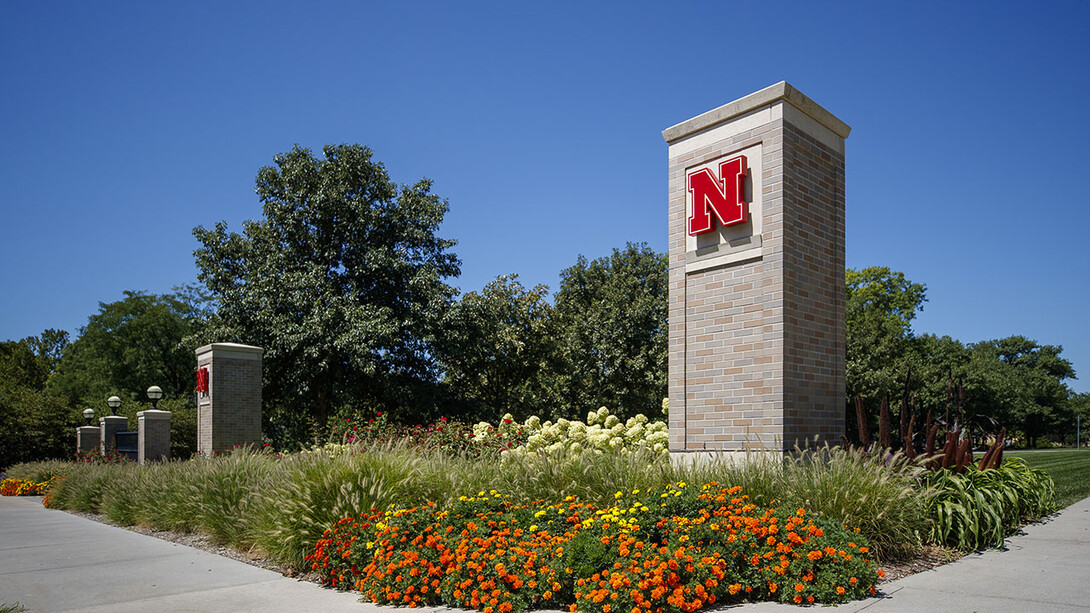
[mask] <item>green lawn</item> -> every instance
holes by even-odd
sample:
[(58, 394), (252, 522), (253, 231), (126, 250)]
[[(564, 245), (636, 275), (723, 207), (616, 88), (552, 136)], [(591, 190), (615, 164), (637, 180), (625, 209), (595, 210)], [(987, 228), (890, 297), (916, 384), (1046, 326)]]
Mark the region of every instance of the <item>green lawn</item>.
[(1071, 504), (1090, 496), (1090, 449), (1058, 449), (1054, 450), (1038, 450), (1004, 451), (1004, 457), (1013, 456), (1023, 458), (1031, 467), (1046, 470), (1052, 477), (1055, 483), (1056, 504), (1060, 508), (1065, 508)]

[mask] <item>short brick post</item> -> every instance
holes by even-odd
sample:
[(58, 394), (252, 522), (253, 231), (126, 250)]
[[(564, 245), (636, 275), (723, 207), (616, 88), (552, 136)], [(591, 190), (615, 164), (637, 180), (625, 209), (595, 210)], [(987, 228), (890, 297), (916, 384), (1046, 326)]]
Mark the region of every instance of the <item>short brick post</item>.
[(137, 413), (138, 425), (138, 463), (143, 464), (149, 461), (153, 461), (170, 458), (170, 426), (171, 412), (158, 410), (146, 410)]
[(100, 426), (100, 442), (99, 449), (102, 454), (110, 453), (116, 449), (116, 432), (128, 431), (128, 418), (124, 416), (114, 415), (99, 418)]
[(198, 371), (207, 370), (207, 390), (198, 393), (198, 453), (209, 455), (216, 451), (227, 451), (236, 446), (261, 444), (262, 366), (263, 348), (232, 343), (216, 343), (196, 349)]
[(81, 426), (76, 429), (77, 433), (77, 452), (81, 454), (89, 452), (99, 447), (101, 443), (100, 427), (94, 426)]

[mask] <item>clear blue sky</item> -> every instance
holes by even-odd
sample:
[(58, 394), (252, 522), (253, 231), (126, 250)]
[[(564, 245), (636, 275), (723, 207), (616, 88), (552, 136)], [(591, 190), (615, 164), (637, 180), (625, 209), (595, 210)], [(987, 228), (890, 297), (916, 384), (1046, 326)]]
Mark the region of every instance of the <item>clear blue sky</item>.
[(2, 214), (0, 339), (18, 339), (52, 327), (76, 332), (101, 303), (120, 300), (125, 289), (161, 293), (195, 279), (193, 227), (226, 220), (232, 230), (261, 213), (252, 185), (257, 170), (296, 143), (318, 150), (324, 143), (366, 143), (399, 183), (429, 177), (451, 208), (440, 234), (458, 240), (462, 291), (477, 290), (498, 274), (519, 273), (524, 283), (557, 286), (559, 272), (583, 254), (593, 259), (633, 240), (666, 250), (666, 152), (661, 129), (784, 79), (852, 126), (847, 145), (847, 262), (852, 268), (884, 264), (927, 286), (929, 300), (915, 328), (971, 342), (1017, 334), (1063, 347), (1082, 379), (1071, 387), (1090, 392), (1090, 326), (1087, 322), (1090, 209), (1088, 197), (1090, 10), (1085, 2), (719, 2), (522, 2), (7, 2), (0, 20), (0, 210)]

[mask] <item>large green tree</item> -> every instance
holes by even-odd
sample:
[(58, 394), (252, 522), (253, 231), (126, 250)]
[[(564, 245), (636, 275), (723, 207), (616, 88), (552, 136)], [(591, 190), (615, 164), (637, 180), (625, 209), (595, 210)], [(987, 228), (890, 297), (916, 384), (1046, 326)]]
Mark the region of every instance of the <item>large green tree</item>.
[(126, 290), (124, 299), (110, 303), (100, 303), (98, 313), (91, 315), (76, 340), (65, 348), (48, 385), (50, 393), (68, 398), (69, 403), (87, 405), (98, 410), (109, 396), (114, 395), (135, 399), (144, 399), (146, 389), (152, 385), (159, 385), (169, 397), (183, 396), (193, 391), (196, 363), (193, 345), (185, 340), (195, 334), (204, 323), (200, 312), (182, 297), (176, 294), (154, 295)]
[(16, 462), (65, 457), (71, 452), (73, 428), (77, 425), (77, 412), (63, 399), (47, 394), (45, 388), (56, 364), (58, 354), (67, 343), (67, 332), (49, 329), (38, 336), (27, 337), (21, 340), (0, 342), (0, 469)]
[(1071, 411), (1069, 404), (1071, 393), (1064, 380), (1076, 377), (1071, 362), (1061, 356), (1062, 346), (1042, 345), (1021, 335), (971, 344), (969, 348), (979, 370), (986, 369), (994, 381), (991, 405), (979, 406), (1008, 427), (1020, 431), (1030, 446), (1035, 445), (1038, 438), (1044, 436), (1060, 437), (1062, 425), (1068, 422)]
[(492, 420), (508, 411), (520, 420), (532, 414), (555, 418), (559, 404), (556, 381), (558, 350), (558, 327), (549, 298), (549, 289), (542, 284), (527, 290), (517, 279), (517, 275), (499, 276), (479, 292), (467, 292), (455, 306), (450, 321), (451, 334), (441, 353), (444, 370), (444, 382), (459, 405), (460, 417)]
[(580, 255), (576, 265), (563, 270), (555, 307), (560, 326), (565, 373), (561, 386), (565, 404), (576, 416), (603, 405), (623, 417), (656, 411), (667, 392), (667, 360), (668, 262), (666, 254), (657, 253), (645, 245), (629, 243), (623, 250), (615, 249), (611, 255), (590, 261)]
[(898, 398), (911, 365), (909, 360), (911, 344), (914, 337), (911, 324), (926, 300), (926, 289), (924, 285), (911, 282), (900, 272), (892, 271), (886, 267), (869, 267), (858, 270), (846, 269), (846, 357), (847, 391), (849, 402), (858, 395), (871, 402), (885, 396)]
[(433, 350), (455, 294), (445, 279), (459, 275), (459, 260), (450, 250), (455, 243), (436, 234), (449, 205), (431, 191), (431, 182), (425, 178), (412, 185), (396, 185), (368, 148), (358, 145), (325, 146), (322, 158), (299, 146), (274, 158), (274, 165), (259, 170), (255, 189), (263, 205), (263, 218), (245, 223), (241, 234), (227, 231), (225, 223), (193, 230), (201, 246), (195, 252), (200, 280), (219, 304), (204, 341), (235, 341), (264, 347), (264, 397), (268, 415), (295, 422), (311, 417), (322, 426), (332, 412), (349, 407), (375, 407), (407, 420), (425, 417), (433, 406), (438, 369)]

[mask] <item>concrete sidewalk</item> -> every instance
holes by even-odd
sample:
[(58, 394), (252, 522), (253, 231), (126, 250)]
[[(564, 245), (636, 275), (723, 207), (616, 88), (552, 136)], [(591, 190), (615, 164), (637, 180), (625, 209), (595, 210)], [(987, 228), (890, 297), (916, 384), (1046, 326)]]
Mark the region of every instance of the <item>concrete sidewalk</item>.
[[(389, 612), (394, 608), (358, 603), (358, 595), (334, 591), (209, 553), (42, 507), (40, 497), (0, 497), (0, 604), (20, 603), (32, 613), (73, 611), (111, 613), (138, 612), (276, 612), (317, 611), (366, 613)], [(879, 597), (839, 606), (836, 611), (878, 613), (933, 611), (1046, 612), (1090, 612), (1090, 497), (1008, 539), (1006, 549), (973, 554), (954, 563), (883, 585)], [(799, 607), (766, 603), (719, 608), (742, 612), (800, 611)]]
[(42, 506), (41, 497), (4, 497), (0, 497), (0, 604), (19, 603), (33, 613), (83, 612), (142, 613), (206, 612), (210, 613), (327, 611), (333, 613), (376, 613), (384, 608), (358, 602), (358, 594), (340, 592), (285, 577), (280, 574), (199, 550), (122, 529)]

